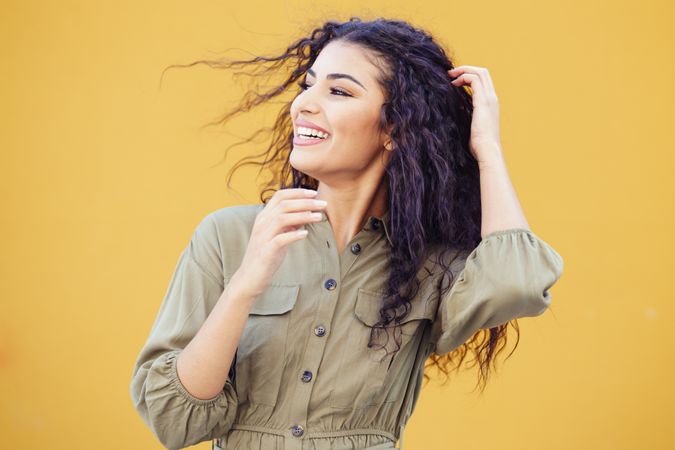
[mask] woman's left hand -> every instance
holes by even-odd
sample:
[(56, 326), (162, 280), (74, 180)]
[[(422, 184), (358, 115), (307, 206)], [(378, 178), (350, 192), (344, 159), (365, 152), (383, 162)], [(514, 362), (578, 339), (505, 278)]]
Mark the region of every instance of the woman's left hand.
[(499, 107), (498, 99), (489, 73), (486, 68), (466, 65), (461, 65), (448, 71), (449, 76), (456, 78), (451, 81), (452, 86), (460, 86), (467, 85), (472, 89), (473, 109), (470, 138), (470, 150), (479, 163), (487, 162), (496, 158), (501, 158), (501, 151)]

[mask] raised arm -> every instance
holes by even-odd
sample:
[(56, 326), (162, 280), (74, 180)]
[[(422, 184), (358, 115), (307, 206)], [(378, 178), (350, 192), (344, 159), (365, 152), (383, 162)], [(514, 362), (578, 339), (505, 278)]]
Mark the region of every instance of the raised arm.
[(498, 326), (516, 318), (541, 315), (551, 303), (550, 289), (562, 274), (563, 260), (560, 254), (530, 229), (508, 175), (499, 137), (499, 105), (489, 73), (486, 68), (464, 65), (449, 71), (455, 86), (469, 85), (473, 92), (473, 114), (471, 128), (470, 150), (478, 162), (480, 173), (481, 205), (481, 243), (466, 256), (460, 257), (452, 264), (454, 278), (444, 275), (440, 286), (445, 289), (452, 280), (452, 286), (440, 297), (438, 317), (432, 327), (432, 340), (436, 354), (449, 353), (479, 330)]

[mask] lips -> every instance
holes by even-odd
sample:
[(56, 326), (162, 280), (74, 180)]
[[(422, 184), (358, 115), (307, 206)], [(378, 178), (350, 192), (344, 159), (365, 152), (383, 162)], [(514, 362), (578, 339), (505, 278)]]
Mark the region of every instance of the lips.
[(316, 138), (307, 138), (297, 135), (295, 135), (293, 139), (293, 143), (294, 145), (303, 146), (315, 145), (320, 144), (330, 139), (330, 136), (326, 138), (322, 139)]
[(304, 126), (302, 127), (312, 128), (318, 130), (327, 134), (328, 134), (330, 138), (330, 132), (325, 129), (317, 124), (311, 122), (304, 119), (299, 119), (299, 120), (295, 122), (295, 127)]

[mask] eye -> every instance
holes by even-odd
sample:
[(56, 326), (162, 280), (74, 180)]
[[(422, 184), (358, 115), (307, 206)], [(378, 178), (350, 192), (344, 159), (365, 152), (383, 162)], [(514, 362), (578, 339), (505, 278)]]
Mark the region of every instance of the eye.
[[(350, 94), (340, 89), (335, 88), (331, 88), (331, 92), (333, 92), (339, 95), (339, 96), (352, 97)], [(299, 85), (301, 90), (303, 91), (312, 86), (310, 86), (304, 81), (298, 82), (298, 86)]]

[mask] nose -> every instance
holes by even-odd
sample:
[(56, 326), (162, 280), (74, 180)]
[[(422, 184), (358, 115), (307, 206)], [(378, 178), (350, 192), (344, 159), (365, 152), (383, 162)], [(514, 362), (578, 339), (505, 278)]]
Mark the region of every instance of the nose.
[(306, 112), (309, 113), (316, 113), (320, 111), (320, 105), (317, 99), (318, 92), (309, 88), (300, 92), (293, 103), (294, 108), (292, 108), (300, 113)]

